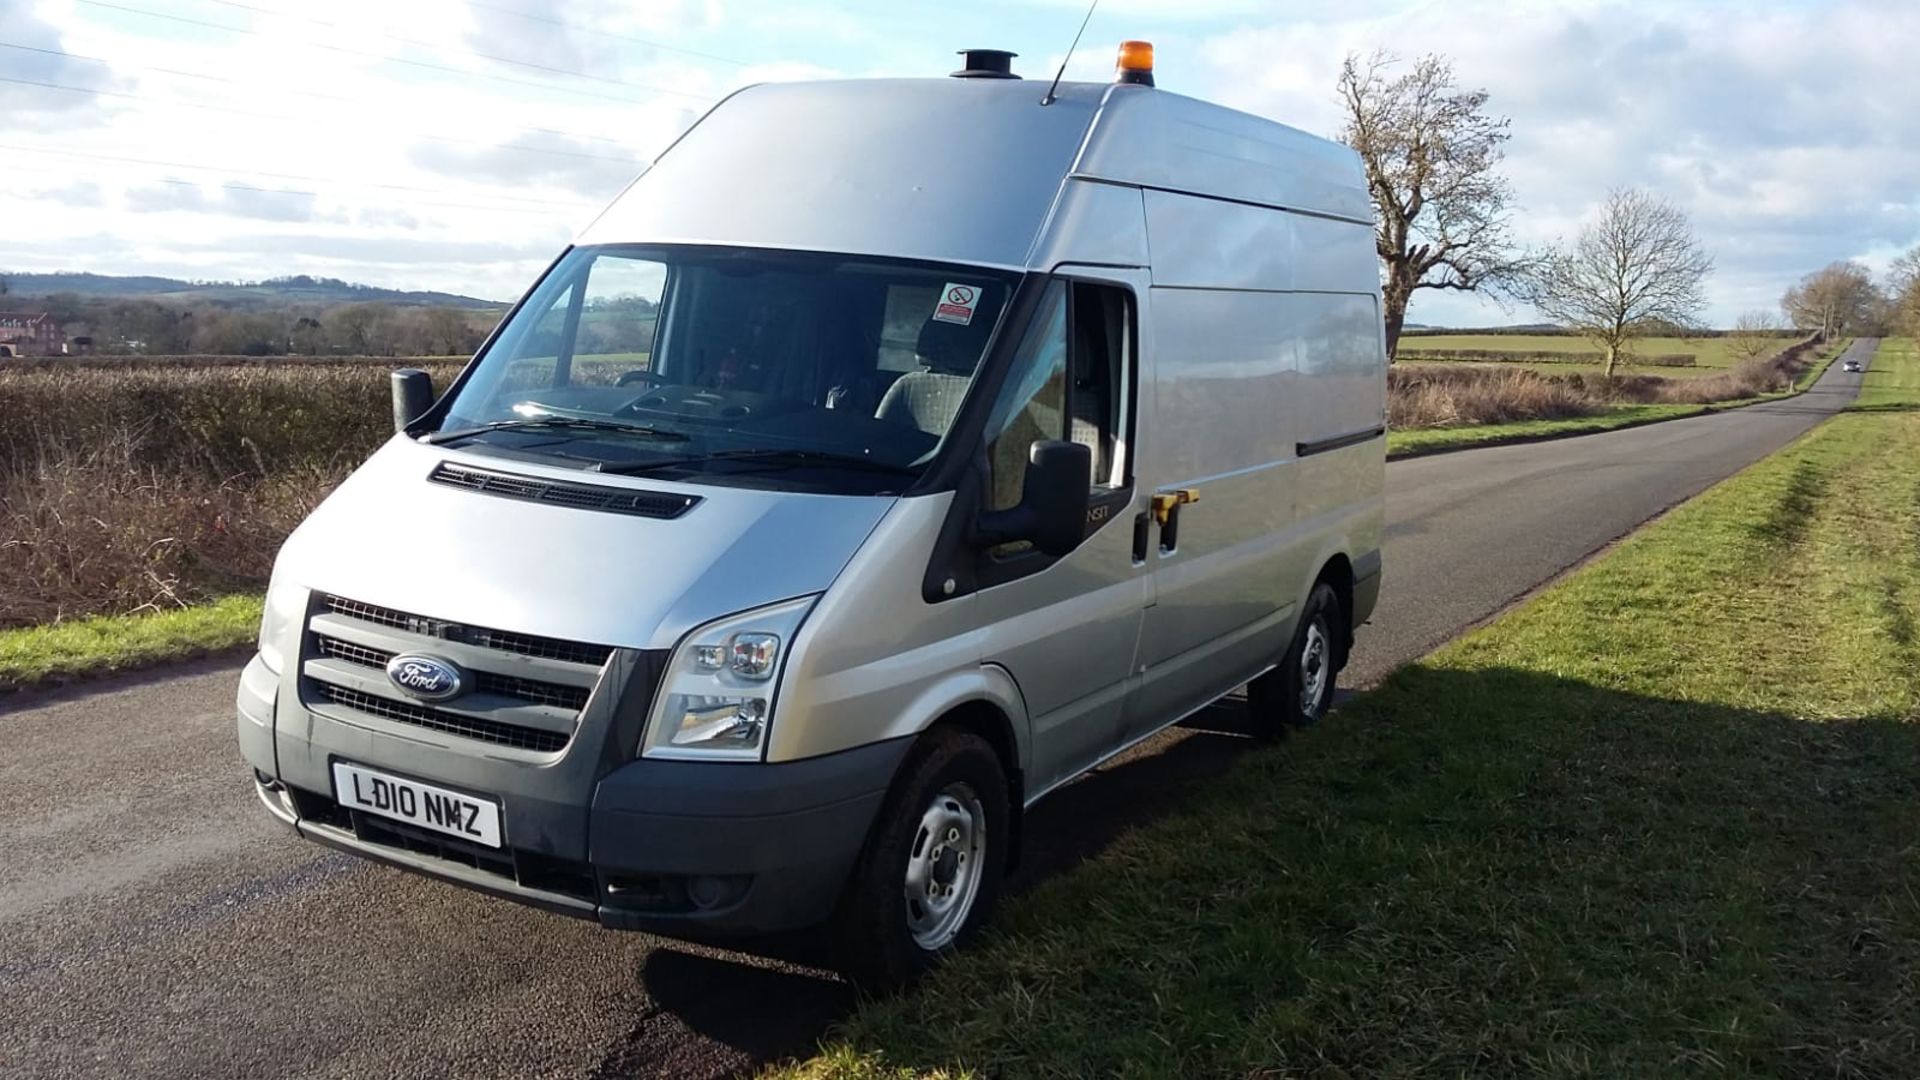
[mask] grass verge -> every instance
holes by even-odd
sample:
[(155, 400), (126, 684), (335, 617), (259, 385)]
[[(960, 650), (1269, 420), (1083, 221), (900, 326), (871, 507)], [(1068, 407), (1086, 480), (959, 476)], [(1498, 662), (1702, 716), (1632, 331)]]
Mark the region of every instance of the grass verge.
[(947, 966), (924, 992), (866, 1005), (809, 1060), (776, 1070), (782, 1076), (1672, 1075), (1682, 1073), (1903, 1076), (1920, 1054), (1920, 722), (1920, 490), (1909, 464), (1920, 455), (1920, 414), (1846, 414), (1655, 523), (1513, 612), (1414, 665), (1285, 746), (1252, 753), (1180, 812), (1122, 836), (1105, 852), (1010, 904), (991, 937)]
[(1705, 414), (1716, 409), (1712, 406), (1687, 404), (1624, 405), (1599, 415), (1542, 420), (1529, 420), (1479, 425), (1392, 430), (1388, 434), (1387, 451), (1389, 458), (1400, 458), (1489, 445), (1542, 440), (1625, 428), (1655, 422)]
[(205, 655), (240, 647), (256, 639), (263, 605), (258, 595), (230, 596), (205, 604), (154, 613), (94, 617), (46, 625), (0, 631), (0, 692)]
[(1920, 343), (1911, 338), (1884, 338), (1862, 377), (1862, 388), (1853, 408), (1864, 410), (1910, 408), (1920, 404)]

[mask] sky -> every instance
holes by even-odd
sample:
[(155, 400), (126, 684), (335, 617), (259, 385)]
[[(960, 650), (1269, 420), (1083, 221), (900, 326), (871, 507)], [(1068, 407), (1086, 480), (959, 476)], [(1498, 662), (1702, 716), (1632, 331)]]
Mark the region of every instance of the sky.
[[(0, 0), (0, 271), (85, 270), (227, 280), (304, 274), (510, 300), (655, 155), (727, 90), (755, 82), (826, 77), (945, 75), (964, 46), (1010, 48), (1026, 77), (1050, 77), (1086, 9), (1080, 0), (326, 0)], [(1570, 237), (1611, 186), (1647, 187), (1685, 209), (1715, 262), (1707, 321), (1726, 326), (1743, 310), (1771, 309), (1796, 278), (1833, 260), (1858, 258), (1877, 271), (1920, 239), (1920, 9), (1917, 0), (1693, 2), (1689, 0), (1101, 0), (1067, 77), (1107, 80), (1118, 40), (1154, 41), (1158, 84), (1332, 137), (1341, 126), (1334, 79), (1348, 52), (1450, 56), (1461, 85), (1489, 90), (1490, 110), (1513, 120), (1505, 170), (1516, 194), (1515, 234), (1530, 246)], [(1411, 321), (1460, 326), (1529, 321), (1533, 313), (1479, 297), (1423, 289), (1408, 311)]]

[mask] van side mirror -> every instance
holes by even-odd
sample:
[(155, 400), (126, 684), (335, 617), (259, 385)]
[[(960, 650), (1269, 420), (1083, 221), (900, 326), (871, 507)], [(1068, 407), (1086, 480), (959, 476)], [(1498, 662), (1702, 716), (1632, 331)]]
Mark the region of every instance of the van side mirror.
[(977, 539), (987, 546), (1023, 540), (1032, 542), (1039, 551), (1056, 558), (1072, 552), (1084, 538), (1090, 497), (1092, 458), (1090, 447), (1075, 442), (1043, 440), (1031, 443), (1021, 502), (1013, 508), (982, 515), (976, 530)]
[(394, 370), (391, 374), (391, 388), (393, 423), (396, 433), (404, 433), (429, 410), (432, 404), (433, 398), (430, 376), (425, 371), (411, 368)]

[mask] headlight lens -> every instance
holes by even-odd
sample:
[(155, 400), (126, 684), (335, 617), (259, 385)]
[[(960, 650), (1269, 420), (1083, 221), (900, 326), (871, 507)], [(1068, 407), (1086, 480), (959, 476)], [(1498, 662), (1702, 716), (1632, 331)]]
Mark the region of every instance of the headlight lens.
[(773, 715), (779, 670), (796, 631), (815, 598), (807, 597), (731, 616), (698, 628), (674, 650), (639, 749), (643, 757), (660, 758), (759, 760)]
[(270, 585), (264, 602), (258, 647), (263, 664), (274, 673), (282, 673), (285, 648), (298, 640), (299, 627), (305, 613), (307, 594), (305, 589), (276, 582)]

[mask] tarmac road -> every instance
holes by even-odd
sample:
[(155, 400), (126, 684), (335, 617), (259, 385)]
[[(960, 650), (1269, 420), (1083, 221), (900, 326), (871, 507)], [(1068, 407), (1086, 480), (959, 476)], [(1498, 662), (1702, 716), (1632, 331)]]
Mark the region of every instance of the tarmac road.
[[(723, 1076), (807, 1047), (852, 1001), (846, 986), (816, 967), (813, 941), (789, 942), (780, 961), (611, 932), (374, 866), (297, 839), (259, 807), (233, 745), (232, 705), (239, 661), (226, 660), (0, 704), (0, 977), (0, 1075), (283, 1076)], [(1835, 366), (1808, 395), (1731, 412), (1576, 439), (1442, 455), (1390, 465), (1385, 595), (1372, 625), (1363, 631), (1347, 684), (1364, 685), (1496, 611), (1657, 513), (1783, 445), (1853, 399), (1860, 380)], [(1018, 887), (1097, 852), (1121, 829), (1162, 814), (1241, 753), (1234, 703), (1222, 704), (1057, 794), (1035, 810)], [(1848, 356), (1866, 361), (1874, 343), (1861, 341)]]

